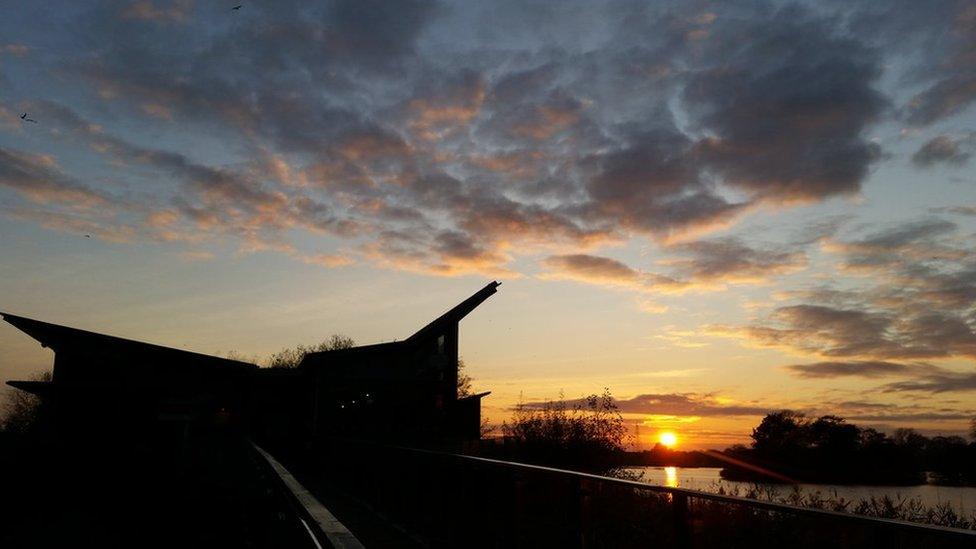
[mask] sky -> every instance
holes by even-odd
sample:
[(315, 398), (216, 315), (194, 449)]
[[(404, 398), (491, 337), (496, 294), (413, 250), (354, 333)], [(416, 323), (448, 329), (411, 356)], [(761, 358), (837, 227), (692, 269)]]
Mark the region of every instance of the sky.
[[(976, 5), (967, 1), (628, 1), (246, 1), (143, 0), (134, 2), (15, 2), (0, 22), (0, 311), (200, 352), (256, 357), (341, 332), (362, 344), (402, 339), (491, 280), (502, 281), (501, 290), (461, 324), (461, 353), (477, 390), (490, 390), (484, 412), (495, 425), (510, 416), (513, 405), (610, 391), (645, 447), (663, 430), (675, 430), (684, 448), (717, 448), (744, 442), (765, 412), (788, 408), (813, 415), (834, 414), (887, 431), (908, 426), (927, 434), (963, 434), (976, 411), (976, 106)], [(0, 326), (0, 380), (22, 379), (50, 367), (52, 354), (9, 325)]]

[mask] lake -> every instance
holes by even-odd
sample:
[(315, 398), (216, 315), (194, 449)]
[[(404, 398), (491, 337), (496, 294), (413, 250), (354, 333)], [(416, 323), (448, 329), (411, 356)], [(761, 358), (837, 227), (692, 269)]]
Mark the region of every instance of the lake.
[[(886, 495), (896, 499), (900, 498), (904, 499), (917, 498), (927, 506), (934, 506), (946, 501), (958, 512), (970, 518), (976, 510), (976, 487), (962, 487), (933, 485), (899, 486), (871, 486), (849, 485), (799, 484), (800, 490), (806, 493), (820, 492), (823, 496), (840, 497), (849, 500), (857, 500)], [(754, 483), (724, 480), (720, 476), (721, 468), (711, 468), (649, 467), (626, 467), (626, 471), (643, 472), (643, 482), (650, 484), (684, 488), (701, 491), (716, 492), (722, 487), (727, 491), (738, 488), (741, 493), (755, 486)], [(775, 487), (783, 497), (793, 489), (790, 485), (761, 485)]]

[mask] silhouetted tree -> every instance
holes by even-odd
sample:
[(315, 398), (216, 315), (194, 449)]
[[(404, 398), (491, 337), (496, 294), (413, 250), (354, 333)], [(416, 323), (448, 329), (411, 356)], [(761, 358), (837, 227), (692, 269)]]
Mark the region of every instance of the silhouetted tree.
[(846, 423), (845, 419), (837, 416), (825, 415), (812, 422), (809, 426), (809, 432), (810, 444), (817, 449), (822, 459), (829, 459), (835, 456), (849, 455), (858, 450), (860, 446), (860, 429), (855, 425)]
[(768, 414), (752, 432), (753, 449), (760, 453), (773, 457), (782, 458), (790, 458), (809, 445), (809, 421), (804, 414), (788, 410), (783, 410), (779, 412)]
[(926, 449), (928, 439), (914, 430), (909, 428), (900, 428), (895, 430), (892, 437), (893, 442), (909, 456), (915, 460), (920, 461)]
[[(753, 431), (751, 448), (738, 447), (727, 450), (726, 454), (796, 479), (817, 482), (911, 484), (923, 481), (926, 472), (932, 472), (941, 483), (955, 484), (976, 482), (976, 443), (970, 444), (958, 436), (928, 438), (911, 429), (897, 429), (890, 437), (872, 428), (861, 428), (837, 416), (827, 415), (812, 420), (800, 413), (786, 410), (767, 415)], [(758, 480), (753, 469), (731, 466), (723, 470), (723, 477), (742, 480)]]
[(862, 428), (859, 435), (860, 441), (860, 445), (863, 447), (869, 447), (882, 445), (888, 441), (888, 437), (883, 433), (873, 428)]
[(293, 348), (286, 348), (278, 352), (271, 355), (267, 361), (268, 367), (275, 368), (295, 368), (300, 364), (305, 355), (309, 353), (345, 349), (354, 347), (355, 343), (353, 339), (340, 334), (334, 334), (327, 339), (316, 345), (306, 346), (301, 344)]
[(472, 377), (465, 371), (466, 365), (462, 357), (458, 357), (458, 371), (457, 394), (458, 398), (463, 398), (473, 394), (472, 387)]

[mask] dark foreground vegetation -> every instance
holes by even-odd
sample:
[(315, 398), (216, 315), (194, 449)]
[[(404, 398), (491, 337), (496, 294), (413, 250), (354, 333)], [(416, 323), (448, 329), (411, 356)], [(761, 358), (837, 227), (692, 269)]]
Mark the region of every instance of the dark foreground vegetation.
[(716, 487), (716, 493), (814, 509), (818, 509), (886, 519), (893, 519), (961, 529), (976, 529), (976, 510), (970, 510), (969, 515), (960, 514), (949, 502), (943, 502), (935, 506), (928, 506), (917, 498), (884, 495), (865, 498), (849, 499), (827, 492), (804, 492), (797, 486), (787, 487), (765, 484), (755, 484), (748, 488), (734, 487), (730, 488)]
[(768, 482), (778, 480), (760, 470), (772, 471), (799, 482), (838, 484), (884, 484), (903, 485), (920, 484), (928, 481), (952, 485), (976, 485), (976, 440), (969, 442), (957, 436), (926, 437), (910, 429), (898, 429), (890, 436), (871, 428), (860, 427), (835, 416), (824, 416), (814, 419), (799, 413), (786, 410), (767, 415), (753, 431), (751, 447), (736, 446), (726, 450), (726, 454), (754, 466), (749, 468), (727, 465), (721, 474), (725, 479)]

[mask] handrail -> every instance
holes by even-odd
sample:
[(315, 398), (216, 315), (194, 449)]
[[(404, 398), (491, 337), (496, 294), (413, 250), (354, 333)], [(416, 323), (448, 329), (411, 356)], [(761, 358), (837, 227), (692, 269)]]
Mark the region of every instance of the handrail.
[(689, 489), (648, 484), (640, 482), (545, 466), (514, 462), (476, 456), (399, 446), (381, 445), (388, 448), (484, 463), (520, 470), (526, 470), (551, 474), (568, 476), (647, 491), (702, 499), (798, 515), (834, 519), (865, 525), (886, 526), (919, 533), (936, 533), (976, 541), (976, 530), (971, 530), (878, 517), (874, 517), (821, 509), (812, 508)]
[(337, 549), (364, 549), (363, 544), (326, 508), (303, 486), (293, 476), (290, 472), (266, 451), (251, 441), (252, 448), (257, 452), (278, 482), (279, 486), (285, 493), (298, 515), (301, 522), (317, 547), (321, 549), (325, 546)]

